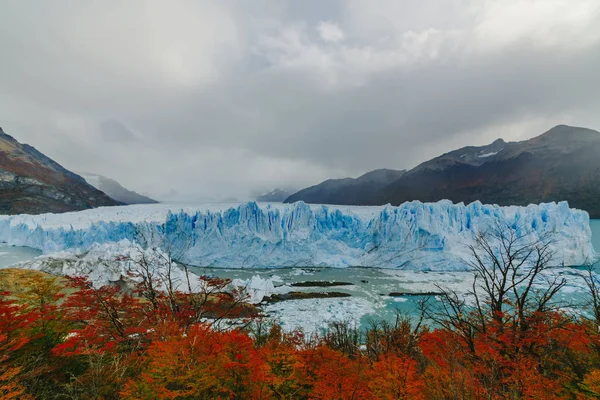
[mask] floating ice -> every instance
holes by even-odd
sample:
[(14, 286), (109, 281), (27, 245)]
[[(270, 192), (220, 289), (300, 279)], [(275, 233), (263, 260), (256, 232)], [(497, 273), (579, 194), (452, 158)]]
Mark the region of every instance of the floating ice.
[(272, 279), (264, 279), (257, 275), (254, 275), (251, 279), (247, 280), (235, 279), (232, 281), (232, 285), (243, 289), (247, 293), (249, 302), (255, 304), (260, 303), (264, 297), (272, 295), (275, 291)]

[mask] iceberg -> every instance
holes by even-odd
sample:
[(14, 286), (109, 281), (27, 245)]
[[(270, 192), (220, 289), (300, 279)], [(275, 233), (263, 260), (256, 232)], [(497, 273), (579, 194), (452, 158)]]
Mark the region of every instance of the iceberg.
[[(97, 287), (114, 284), (124, 285), (132, 288), (143, 280), (140, 274), (140, 263), (144, 264), (155, 280), (156, 286), (165, 291), (169, 289), (168, 280), (175, 290), (186, 292), (190, 291), (197, 293), (210, 289), (210, 284), (200, 276), (193, 272), (188, 273), (170, 260), (167, 254), (156, 248), (144, 248), (127, 240), (115, 243), (94, 244), (84, 252), (77, 251), (73, 252), (66, 251), (42, 255), (31, 260), (14, 264), (10, 267), (25, 269), (37, 270), (58, 276), (86, 276), (93, 285)], [(243, 300), (255, 304), (261, 303), (263, 297), (272, 295), (276, 290), (271, 279), (264, 279), (255, 274), (252, 278), (246, 280), (234, 279), (225, 287), (226, 291), (233, 294)], [(287, 290), (283, 287), (279, 292)]]
[(252, 202), (236, 205), (219, 205), (183, 208), (161, 204), (103, 208), (60, 214), (0, 216), (0, 242), (39, 249), (47, 254), (64, 251), (81, 252), (98, 245), (127, 241), (160, 247), (174, 254), (177, 260), (201, 267), (248, 268), (307, 267), (372, 267), (422, 271), (454, 271), (467, 269), (468, 246), (477, 234), (499, 223), (508, 224), (518, 230), (539, 237), (550, 234), (553, 238), (554, 265), (582, 265), (597, 259), (592, 245), (589, 215), (584, 211), (569, 208), (566, 202), (531, 205), (526, 207), (487, 205), (476, 202), (467, 205), (444, 200), (436, 203), (407, 202), (399, 206), (363, 207), (308, 205), (302, 202), (282, 205), (262, 205)]

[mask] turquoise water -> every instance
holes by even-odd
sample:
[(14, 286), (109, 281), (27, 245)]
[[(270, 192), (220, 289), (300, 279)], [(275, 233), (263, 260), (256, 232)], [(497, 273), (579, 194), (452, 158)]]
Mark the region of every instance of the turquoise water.
[(19, 262), (28, 261), (42, 254), (42, 252), (38, 250), (27, 247), (9, 246), (4, 245), (0, 244), (0, 268), (12, 265)]

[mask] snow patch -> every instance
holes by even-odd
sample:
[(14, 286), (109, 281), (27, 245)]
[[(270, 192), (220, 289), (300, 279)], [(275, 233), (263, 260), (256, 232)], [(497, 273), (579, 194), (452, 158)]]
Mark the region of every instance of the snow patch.
[(499, 151), (497, 152), (491, 152), (478, 155), (479, 158), (486, 158), (494, 156), (498, 154), (499, 152)]

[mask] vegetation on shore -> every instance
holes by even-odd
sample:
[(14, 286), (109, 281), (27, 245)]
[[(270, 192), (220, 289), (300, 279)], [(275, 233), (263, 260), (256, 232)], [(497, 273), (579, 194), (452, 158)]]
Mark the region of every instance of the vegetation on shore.
[(129, 293), (116, 286), (95, 287), (85, 278), (60, 279), (39, 273), (3, 272), (28, 280), (28, 288), (4, 284), (0, 299), (0, 397), (4, 399), (438, 399), (577, 399), (600, 398), (600, 285), (591, 269), (587, 275), (589, 306), (576, 312), (559, 307), (555, 295), (566, 283), (557, 277), (540, 285), (550, 257), (547, 244), (542, 238), (533, 241), (506, 230), (491, 239), (482, 235), (472, 247), (475, 276), (470, 304), (455, 293), (443, 292), (441, 306), (434, 308), (423, 302), (421, 318), (398, 317), (395, 322), (375, 321), (363, 330), (337, 322), (324, 335), (308, 336), (301, 331), (283, 332), (279, 326), (263, 320), (237, 293), (224, 293), (228, 280), (203, 277), (205, 291), (196, 294), (170, 290), (168, 275), (162, 283), (146, 269), (138, 271), (136, 291)]

